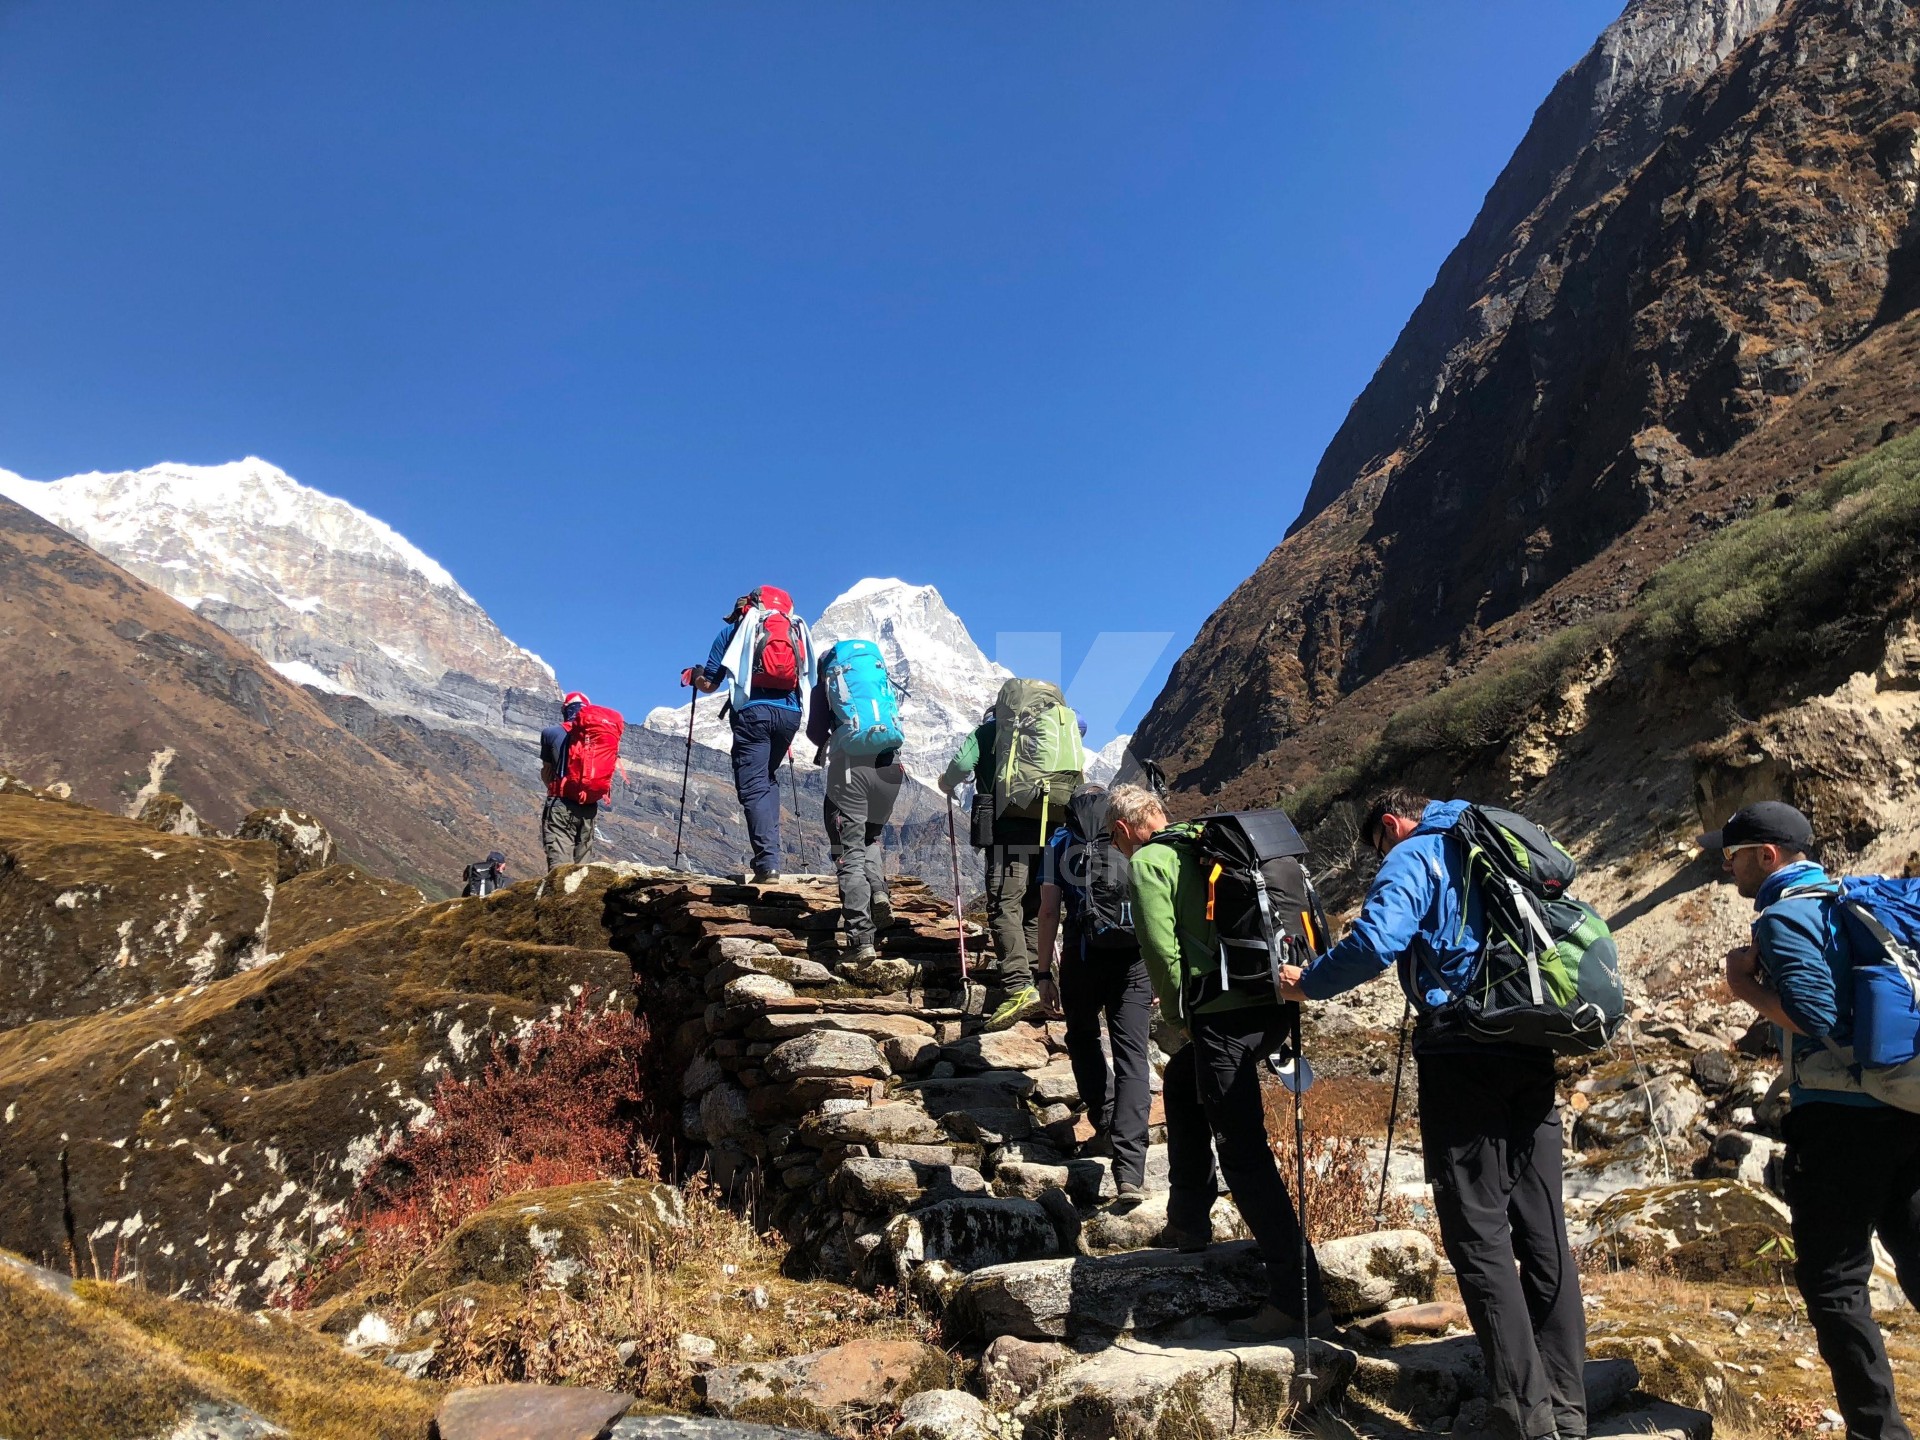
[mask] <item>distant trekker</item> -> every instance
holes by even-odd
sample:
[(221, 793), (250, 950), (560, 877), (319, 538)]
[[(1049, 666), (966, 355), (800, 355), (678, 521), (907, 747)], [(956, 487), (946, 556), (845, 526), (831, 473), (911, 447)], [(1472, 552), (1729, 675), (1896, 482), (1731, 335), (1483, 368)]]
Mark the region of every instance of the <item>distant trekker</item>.
[(479, 897), (488, 895), (508, 882), (507, 875), (508, 861), (503, 852), (496, 850), (489, 853), (485, 860), (468, 864), (463, 873), (463, 888), (461, 893), (463, 898)]
[(817, 673), (806, 621), (795, 615), (790, 595), (774, 586), (761, 586), (738, 598), (727, 616), (704, 664), (681, 671), (681, 681), (704, 694), (715, 693), (725, 681), (730, 688), (726, 705), (732, 732), (732, 763), (736, 792), (745, 814), (751, 848), (751, 877), (760, 883), (780, 877), (780, 816), (779, 770), (801, 725), (803, 695), (812, 688)]
[(541, 777), (548, 793), (542, 815), (542, 843), (549, 870), (566, 863), (585, 863), (591, 858), (599, 806), (609, 799), (624, 728), (623, 716), (608, 707), (594, 706), (582, 692), (569, 692), (562, 701), (562, 723), (541, 731)]
[(895, 690), (878, 645), (870, 639), (846, 638), (821, 653), (806, 715), (808, 740), (816, 746), (816, 764), (828, 767), (824, 817), (838, 882), (844, 926), (852, 960), (860, 963), (877, 957), (876, 936), (892, 919), (881, 841), (906, 774), (897, 757), (903, 741)]

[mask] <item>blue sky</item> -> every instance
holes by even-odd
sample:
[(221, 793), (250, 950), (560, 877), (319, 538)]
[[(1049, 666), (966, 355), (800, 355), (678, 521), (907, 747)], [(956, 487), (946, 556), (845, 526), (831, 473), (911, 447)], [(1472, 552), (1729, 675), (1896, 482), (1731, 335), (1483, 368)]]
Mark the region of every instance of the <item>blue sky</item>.
[(0, 465), (31, 477), (259, 455), (385, 519), (449, 567), (512, 637), (552, 660), (565, 682), (636, 714), (676, 699), (674, 672), (701, 657), (731, 596), (762, 579), (786, 585), (809, 615), (864, 574), (936, 583), (990, 653), (999, 632), (1058, 632), (1068, 678), (1103, 630), (1175, 636), (1122, 718), (1135, 719), (1201, 621), (1282, 537), (1321, 452), (1556, 79), (1618, 12), (1619, 0), (1223, 4), (439, 3), (321, 5), (0, 3)]

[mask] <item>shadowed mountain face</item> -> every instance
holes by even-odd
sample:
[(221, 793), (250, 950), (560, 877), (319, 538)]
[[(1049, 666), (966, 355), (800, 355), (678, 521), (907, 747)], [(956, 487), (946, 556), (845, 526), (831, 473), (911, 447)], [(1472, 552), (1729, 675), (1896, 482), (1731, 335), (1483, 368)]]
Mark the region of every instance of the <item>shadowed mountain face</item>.
[[(1896, 0), (1652, 0), (1634, 4), (1551, 94), (1484, 207), (1326, 453), (1294, 530), (1208, 621), (1143, 723), (1135, 749), (1167, 760), (1183, 789), (1230, 787), (1245, 800), (1274, 798), (1295, 777), (1336, 757), (1298, 753), (1424, 693), (1448, 666), (1472, 666), (1493, 638), (1554, 628), (1629, 603), (1647, 576), (1635, 529), (1673, 507), (1714, 517), (1743, 502), (1752, 480), (1714, 462), (1830, 387), (1869, 386), (1903, 429), (1905, 406), (1845, 360), (1914, 308), (1920, 159), (1920, 16)], [(1835, 457), (1885, 437), (1876, 429), (1855, 437), (1848, 397), (1836, 388)]]

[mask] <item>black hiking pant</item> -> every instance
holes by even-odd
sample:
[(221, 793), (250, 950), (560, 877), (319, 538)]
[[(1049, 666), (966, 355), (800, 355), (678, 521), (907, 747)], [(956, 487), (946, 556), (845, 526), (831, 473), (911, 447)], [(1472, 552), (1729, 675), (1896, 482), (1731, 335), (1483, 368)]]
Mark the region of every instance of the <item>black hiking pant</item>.
[(780, 869), (780, 768), (789, 751), (801, 719), (799, 710), (771, 704), (751, 704), (731, 710), (732, 737), (731, 756), (736, 792), (744, 812), (751, 846), (753, 871), (761, 873), (776, 872)]
[(594, 803), (577, 803), (558, 796), (548, 796), (543, 807), (541, 823), (542, 846), (549, 870), (568, 863), (585, 863), (590, 859), (595, 837), (598, 804)]
[(1218, 1151), (1220, 1169), (1241, 1216), (1253, 1234), (1266, 1268), (1270, 1300), (1295, 1318), (1310, 1319), (1326, 1306), (1317, 1257), (1306, 1254), (1309, 1316), (1298, 1317), (1302, 1301), (1302, 1229), (1267, 1138), (1259, 1068), (1264, 1057), (1285, 1044), (1292, 1020), (1285, 1007), (1265, 1004), (1191, 1016), (1189, 1042), (1170, 1058), (1164, 1073), (1163, 1099), (1167, 1123), (1171, 1191), (1168, 1211), (1169, 1227), (1197, 1238), (1211, 1235), (1210, 1210), (1218, 1194), (1210, 1139)]
[(1578, 1273), (1566, 1235), (1562, 1195), (1562, 1131), (1556, 1100), (1553, 1056), (1547, 1053), (1515, 1055), (1496, 1051), (1422, 1054), (1417, 1049), (1419, 1111), (1427, 1170), (1444, 1247), (1486, 1362), (1496, 1430), (1516, 1440), (1555, 1435), (1572, 1440), (1587, 1434), (1584, 1381), (1585, 1325)]
[(1785, 1191), (1792, 1213), (1796, 1279), (1830, 1375), (1848, 1436), (1865, 1440), (1909, 1440), (1911, 1432), (1901, 1416), (1880, 1328), (1871, 1315), (1868, 1287), (1874, 1261), (1871, 1239), (1876, 1232), (1894, 1258), (1899, 1281), (1910, 1303), (1920, 1294), (1920, 1115), (1883, 1106), (1865, 1107), (1829, 1102), (1796, 1102), (1786, 1121)]
[(830, 753), (824, 814), (830, 852), (835, 863), (843, 923), (851, 948), (873, 945), (877, 933), (871, 912), (873, 900), (887, 896), (881, 840), (905, 777), (899, 764), (878, 765), (873, 758), (847, 758), (835, 751)]
[[(1152, 991), (1145, 963), (1137, 946), (1118, 949), (1082, 951), (1080, 938), (1069, 928), (1060, 965), (1059, 990), (1065, 1018), (1067, 1050), (1079, 1093), (1092, 1124), (1111, 1139), (1115, 1184), (1144, 1184), (1151, 1097), (1149, 1052)], [(1111, 1073), (1099, 1039), (1104, 1016), (1112, 1056)]]
[(995, 951), (999, 985), (1009, 994), (1032, 986), (1034, 963), (1038, 942), (1042, 847), (1039, 820), (1008, 817), (995, 821), (994, 844), (987, 850), (985, 868), (989, 929)]

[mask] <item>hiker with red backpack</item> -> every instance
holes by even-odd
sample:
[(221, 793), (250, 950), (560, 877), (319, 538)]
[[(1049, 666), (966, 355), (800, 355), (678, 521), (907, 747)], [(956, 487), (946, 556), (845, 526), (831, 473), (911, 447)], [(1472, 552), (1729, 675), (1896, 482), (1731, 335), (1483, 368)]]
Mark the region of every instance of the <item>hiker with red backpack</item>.
[(609, 708), (592, 705), (584, 693), (570, 691), (562, 701), (562, 723), (542, 730), (540, 742), (541, 778), (548, 792), (542, 813), (541, 836), (549, 870), (566, 863), (584, 864), (591, 858), (599, 806), (609, 799), (625, 726), (622, 715)]
[(1792, 1213), (1794, 1275), (1831, 1376), (1846, 1435), (1864, 1440), (1908, 1440), (1889, 1361), (1869, 1297), (1876, 1234), (1891, 1254), (1903, 1289), (1912, 1303), (1920, 1274), (1920, 1076), (1920, 1012), (1915, 1002), (1920, 944), (1920, 880), (1830, 877), (1813, 858), (1813, 828), (1802, 812), (1780, 801), (1762, 801), (1743, 808), (1697, 843), (1718, 856), (1741, 896), (1755, 903), (1752, 943), (1728, 952), (1725, 975), (1731, 992), (1776, 1026), (1790, 1087), (1783, 1189)]
[(681, 671), (681, 683), (709, 695), (728, 685), (727, 711), (732, 732), (732, 763), (736, 792), (744, 811), (752, 850), (751, 877), (757, 883), (780, 878), (780, 770), (802, 721), (802, 697), (814, 684), (816, 669), (811, 638), (805, 621), (795, 614), (789, 593), (772, 586), (761, 586), (736, 600), (703, 665)]

